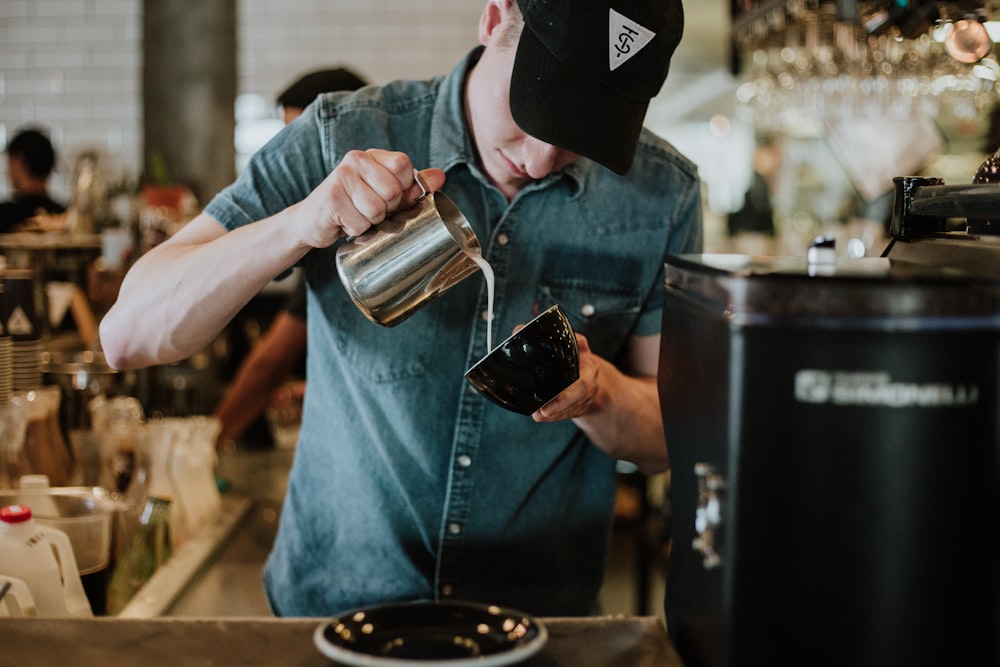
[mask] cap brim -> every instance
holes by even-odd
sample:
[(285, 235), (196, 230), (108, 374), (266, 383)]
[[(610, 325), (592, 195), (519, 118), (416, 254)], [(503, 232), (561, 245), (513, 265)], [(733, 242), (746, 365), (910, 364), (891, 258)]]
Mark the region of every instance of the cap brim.
[(514, 120), (523, 131), (537, 139), (591, 159), (622, 175), (628, 172), (632, 164), (649, 100), (639, 101), (628, 99), (594, 81), (580, 76), (572, 69), (564, 66), (553, 57), (542, 43), (525, 27), (518, 44), (510, 87), (510, 108)]

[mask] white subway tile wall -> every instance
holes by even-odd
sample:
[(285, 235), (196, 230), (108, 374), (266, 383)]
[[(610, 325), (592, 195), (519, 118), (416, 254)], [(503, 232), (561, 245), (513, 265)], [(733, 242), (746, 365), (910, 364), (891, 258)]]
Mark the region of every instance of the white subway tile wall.
[[(56, 197), (67, 200), (74, 161), (82, 151), (99, 150), (103, 170), (109, 179), (119, 179), (124, 171), (137, 172), (141, 139), (141, 0), (1, 0), (0, 5), (0, 145), (4, 146), (14, 133), (27, 124), (47, 129), (60, 157), (50, 188)], [(10, 196), (6, 158), (0, 161), (0, 198)]]
[[(0, 0), (0, 147), (25, 124), (47, 128), (61, 158), (50, 185), (53, 195), (68, 201), (74, 163), (80, 152), (98, 150), (103, 173), (110, 183), (138, 176), (141, 165), (142, 121), (142, 0)], [(477, 21), (486, 0), (237, 0), (238, 94), (257, 94), (271, 101), (296, 74), (327, 66), (348, 65), (367, 79), (378, 84), (397, 78), (426, 77), (448, 72), (460, 57), (477, 43)], [(0, 161), (0, 200), (10, 195), (6, 158)]]

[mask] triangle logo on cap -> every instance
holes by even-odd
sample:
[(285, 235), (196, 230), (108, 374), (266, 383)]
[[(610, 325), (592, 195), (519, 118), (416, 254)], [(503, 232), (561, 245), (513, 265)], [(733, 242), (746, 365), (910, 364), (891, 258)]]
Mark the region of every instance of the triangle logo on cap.
[(609, 12), (609, 67), (612, 72), (637, 54), (641, 50), (655, 37), (655, 33), (616, 11), (610, 7)]

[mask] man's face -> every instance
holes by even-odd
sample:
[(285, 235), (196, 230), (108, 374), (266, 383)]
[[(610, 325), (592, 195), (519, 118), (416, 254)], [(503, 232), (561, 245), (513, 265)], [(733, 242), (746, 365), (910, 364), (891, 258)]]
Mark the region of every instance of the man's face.
[(300, 107), (290, 106), (285, 106), (282, 110), (284, 124), (289, 124), (303, 113), (304, 109)]
[(8, 176), (13, 190), (16, 192), (25, 190), (31, 180), (30, 170), (28, 170), (26, 161), (21, 154), (7, 154), (8, 164)]
[(527, 184), (565, 167), (578, 159), (577, 155), (533, 138), (522, 131), (512, 118), (509, 105), (509, 89), (516, 47), (505, 45), (500, 38), (501, 28), (480, 34), (487, 48), (469, 76), (466, 93), (466, 109), (474, 141), (482, 167), (492, 182), (510, 199)]

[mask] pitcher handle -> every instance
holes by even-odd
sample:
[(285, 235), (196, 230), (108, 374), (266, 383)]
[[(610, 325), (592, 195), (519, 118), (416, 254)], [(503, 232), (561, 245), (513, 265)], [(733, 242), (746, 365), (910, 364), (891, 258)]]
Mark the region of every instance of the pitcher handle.
[(420, 188), (422, 193), (415, 201), (416, 202), (421, 201), (431, 194), (418, 171), (415, 167), (413, 171), (414, 177), (416, 182)]

